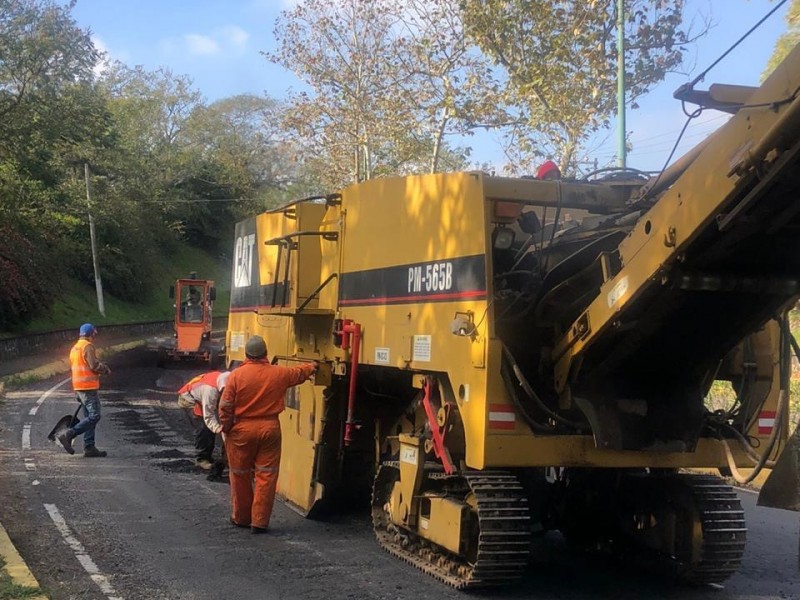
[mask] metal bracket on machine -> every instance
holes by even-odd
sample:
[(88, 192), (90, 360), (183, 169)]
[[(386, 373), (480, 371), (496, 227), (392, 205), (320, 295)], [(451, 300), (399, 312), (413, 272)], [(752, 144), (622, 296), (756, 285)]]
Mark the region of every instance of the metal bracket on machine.
[(438, 395), (438, 387), (435, 381), (430, 377), (426, 377), (423, 386), (423, 396), (422, 400), (425, 411), (432, 434), (433, 440), (433, 446), (436, 457), (442, 461), (445, 473), (450, 474), (455, 473), (455, 468), (453, 464), (448, 450), (444, 443), (443, 424), (441, 427), (437, 418), (437, 411), (433, 408), (432, 397), (434, 393)]

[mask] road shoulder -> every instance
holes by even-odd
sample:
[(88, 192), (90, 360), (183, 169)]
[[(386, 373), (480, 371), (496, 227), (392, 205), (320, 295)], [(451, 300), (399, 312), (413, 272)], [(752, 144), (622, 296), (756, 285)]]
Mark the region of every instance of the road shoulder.
[[(10, 579), (13, 585), (40, 591), (40, 587), (38, 582), (33, 575), (27, 565), (19, 554), (3, 526), (0, 523), (0, 558), (3, 564), (2, 570)], [(42, 593), (37, 595), (25, 596), (29, 600), (47, 600), (47, 597)]]

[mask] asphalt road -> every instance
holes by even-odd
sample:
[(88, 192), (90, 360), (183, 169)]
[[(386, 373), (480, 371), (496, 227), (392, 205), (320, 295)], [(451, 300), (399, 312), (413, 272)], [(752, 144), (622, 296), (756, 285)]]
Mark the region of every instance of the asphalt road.
[(749, 524), (748, 548), (741, 571), (722, 588), (682, 588), (628, 569), (624, 564), (571, 553), (558, 535), (548, 534), (538, 544), (534, 563), (525, 579), (515, 587), (478, 594), (457, 592), (384, 553), (374, 541), (366, 512), (341, 515), (324, 522), (305, 520), (278, 502), (268, 536), (254, 536), (229, 524), (228, 484), (206, 481), (205, 474), (194, 467), (191, 429), (185, 412), (176, 406), (174, 390), (200, 370), (188, 368), (155, 369), (153, 357), (138, 349), (112, 358), (112, 373), (101, 391), (103, 418), (98, 427), (97, 445), (110, 452), (106, 459), (84, 459), (79, 452), (70, 456), (45, 438), (57, 419), (74, 411), (76, 405), (65, 375), (10, 393), (0, 409), (0, 520), (46, 592), (55, 600), (159, 600), (339, 598), (408, 600), (460, 598), (612, 599), (763, 600), (800, 597), (800, 575), (797, 570), (798, 514), (755, 507), (755, 495), (741, 492)]

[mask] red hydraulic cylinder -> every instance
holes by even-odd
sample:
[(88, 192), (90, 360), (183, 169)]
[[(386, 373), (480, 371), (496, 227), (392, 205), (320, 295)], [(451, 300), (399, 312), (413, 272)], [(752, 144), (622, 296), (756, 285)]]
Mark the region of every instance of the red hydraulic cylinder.
[(354, 432), (358, 428), (354, 419), (354, 414), (357, 380), (358, 363), (360, 352), (361, 326), (353, 321), (348, 319), (343, 320), (340, 332), (342, 336), (341, 348), (345, 350), (350, 350), (351, 354), (350, 377), (347, 416), (345, 426), (344, 442), (347, 447), (352, 441)]

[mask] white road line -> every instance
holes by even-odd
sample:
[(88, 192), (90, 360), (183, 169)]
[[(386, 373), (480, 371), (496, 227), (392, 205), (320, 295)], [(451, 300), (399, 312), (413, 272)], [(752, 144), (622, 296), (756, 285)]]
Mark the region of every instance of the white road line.
[(107, 577), (101, 573), (99, 569), (82, 545), (80, 541), (75, 537), (58, 509), (54, 504), (44, 504), (44, 506), (65, 541), (71, 548), (79, 562), (109, 600), (123, 600), (122, 596), (117, 596)]
[(69, 382), (72, 378), (67, 378), (58, 383), (48, 390), (41, 395), (29, 412), (29, 415), (35, 416), (39, 408), (43, 403), (52, 393), (65, 384)]
[[(65, 384), (71, 381), (71, 378), (67, 378), (58, 383), (42, 394), (37, 400), (34, 406), (29, 411), (29, 416), (35, 416), (39, 408), (43, 403), (52, 393)], [(27, 423), (23, 425), (22, 438), (22, 450), (31, 450), (31, 423)]]
[(27, 423), (23, 426), (22, 437), (22, 450), (31, 450), (31, 423)]

